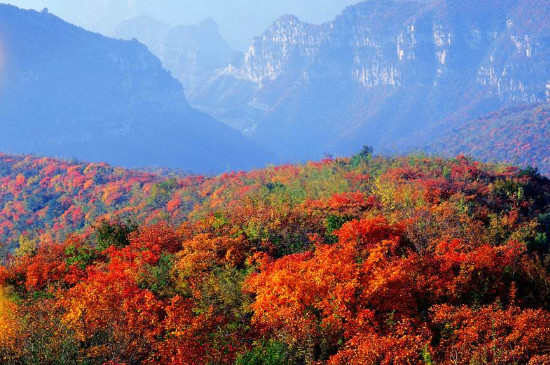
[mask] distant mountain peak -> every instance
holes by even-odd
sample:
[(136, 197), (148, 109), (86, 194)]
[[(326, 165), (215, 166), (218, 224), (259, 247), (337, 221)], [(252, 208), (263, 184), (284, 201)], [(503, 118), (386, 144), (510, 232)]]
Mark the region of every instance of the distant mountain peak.
[(160, 27), (153, 18), (150, 25), (147, 19), (127, 21), (117, 25), (116, 36), (125, 39), (135, 38), (144, 43), (162, 62), (164, 67), (183, 84), (188, 97), (193, 97), (194, 90), (207, 83), (208, 79), (217, 71), (226, 67), (236, 59), (241, 58), (239, 54), (229, 46), (220, 34), (218, 25), (213, 18), (206, 18), (197, 24)]
[(286, 14), (279, 17), (276, 22), (285, 23), (289, 23), (291, 24), (300, 22), (299, 18), (294, 15), (290, 14)]
[(197, 23), (200, 28), (210, 32), (219, 34), (219, 27), (217, 22), (212, 17), (208, 17)]

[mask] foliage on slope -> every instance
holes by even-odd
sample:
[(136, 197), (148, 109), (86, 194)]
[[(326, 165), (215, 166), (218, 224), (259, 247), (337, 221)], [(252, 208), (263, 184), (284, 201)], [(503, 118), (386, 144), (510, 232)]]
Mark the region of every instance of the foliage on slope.
[(550, 103), (527, 105), (498, 111), (464, 125), (436, 142), (430, 149), (438, 153), (444, 153), (450, 156), (461, 154), (467, 154), (488, 161), (503, 161), (524, 166), (538, 166), (543, 174), (550, 174), (550, 147), (547, 143), (550, 139)]
[(373, 158), (367, 151), (350, 159), (326, 160), (299, 166), (281, 166), (245, 173), (227, 174), (190, 187), (174, 189), (170, 202), (187, 193), (198, 197), (183, 224), (145, 223), (137, 226), (119, 222), (101, 223), (92, 235), (87, 231), (56, 243), (41, 241), (34, 249), (8, 258), (0, 269), (2, 321), (0, 327), (0, 357), (11, 364), (457, 364), (545, 364), (550, 362), (550, 324), (549, 229), (550, 181), (529, 170), (480, 163), (461, 157), (449, 160), (413, 156), (393, 159)]
[(73, 163), (47, 158), (37, 158), (30, 156), (0, 155), (0, 207), (0, 241), (7, 247), (15, 247), (26, 241), (61, 239), (68, 233), (90, 226), (100, 218), (109, 219), (112, 215), (125, 219), (129, 215), (136, 218), (149, 219), (163, 215), (158, 208), (165, 208), (170, 198), (168, 190), (195, 184), (203, 178), (189, 178), (176, 181), (167, 179), (152, 173), (144, 173), (112, 167), (105, 164), (95, 164)]

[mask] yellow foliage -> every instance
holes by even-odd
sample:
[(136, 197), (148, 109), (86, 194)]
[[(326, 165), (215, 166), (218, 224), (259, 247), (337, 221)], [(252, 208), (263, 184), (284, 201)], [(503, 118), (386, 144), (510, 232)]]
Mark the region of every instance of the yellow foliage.
[(392, 210), (396, 208), (395, 199), (396, 184), (392, 181), (385, 179), (378, 178), (375, 182), (374, 187), (374, 191), (375, 195), (379, 198), (385, 208)]
[(8, 298), (5, 288), (0, 288), (0, 349), (4, 350), (8, 350), (14, 346), (16, 341), (19, 327), (19, 323), (16, 315), (17, 307), (15, 303)]
[(29, 236), (25, 235), (20, 235), (19, 240), (19, 246), (15, 251), (15, 256), (18, 257), (29, 256), (33, 256), (35, 253), (37, 249), (37, 241), (34, 239), (29, 238)]

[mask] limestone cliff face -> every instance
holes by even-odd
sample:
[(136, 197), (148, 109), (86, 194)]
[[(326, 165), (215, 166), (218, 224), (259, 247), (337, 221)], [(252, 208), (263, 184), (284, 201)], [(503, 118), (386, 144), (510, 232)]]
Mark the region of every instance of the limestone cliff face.
[(244, 61), (239, 73), (260, 85), (264, 85), (288, 73), (295, 73), (308, 68), (315, 59), (326, 36), (326, 27), (312, 25), (302, 22), (297, 18), (291, 15), (285, 15), (279, 19), (260, 37), (256, 38), (244, 56)]
[[(360, 85), (366, 88), (382, 85), (397, 87), (407, 85), (424, 84), (437, 86), (439, 80), (445, 78), (447, 74), (468, 72), (479, 87), (488, 86), (502, 100), (534, 101), (541, 98), (540, 91), (546, 92), (547, 81), (538, 77), (524, 81), (524, 75), (542, 71), (548, 76), (549, 71), (542, 68), (548, 60), (548, 24), (527, 28), (521, 25), (527, 20), (520, 18), (533, 15), (526, 11), (523, 15), (518, 1), (468, 1), (448, 0), (429, 4), (392, 2), (373, 0), (347, 8), (335, 21), (321, 25), (313, 25), (305, 23), (292, 16), (284, 16), (274, 23), (262, 36), (257, 38), (244, 56), (243, 66), (233, 72), (263, 86), (289, 73), (300, 75), (304, 72), (313, 72), (320, 67), (329, 55), (348, 67), (347, 76)], [(537, 7), (536, 3), (525, 3), (520, 6)], [(548, 11), (541, 0), (541, 12)], [(340, 53), (330, 54), (328, 50), (340, 50)], [(420, 74), (419, 69), (429, 71)]]
[[(276, 21), (262, 36), (257, 37), (240, 62), (226, 68), (198, 93), (193, 102), (230, 124), (238, 126), (279, 153), (282, 158), (316, 158), (324, 152), (347, 153), (365, 144), (397, 150), (405, 137), (440, 126), (444, 129), (501, 107), (521, 103), (550, 100), (550, 5), (548, 0), (442, 0), (426, 3), (371, 0), (348, 8), (331, 22), (320, 25), (307, 24), (292, 16), (285, 16)], [(313, 144), (313, 148), (303, 148), (304, 138)]]

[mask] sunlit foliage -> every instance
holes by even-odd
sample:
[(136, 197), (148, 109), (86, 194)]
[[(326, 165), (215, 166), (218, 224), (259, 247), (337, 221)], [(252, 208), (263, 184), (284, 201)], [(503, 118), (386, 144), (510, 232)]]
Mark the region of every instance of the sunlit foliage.
[[(20, 248), (5, 256), (0, 274), (0, 357), (9, 364), (343, 364), (546, 364), (550, 362), (550, 217), (550, 181), (532, 171), (505, 166), (482, 164), (461, 156), (451, 160), (414, 156), (391, 159), (373, 156), (367, 147), (351, 159), (327, 159), (302, 165), (288, 165), (218, 176), (170, 178), (115, 169), (102, 165), (72, 165), (56, 161), (4, 156), (6, 191), (1, 199), (9, 201), (1, 216), (7, 243), (16, 237)], [(26, 219), (41, 219), (22, 230), (13, 212)], [(26, 204), (31, 194), (38, 198)]]

